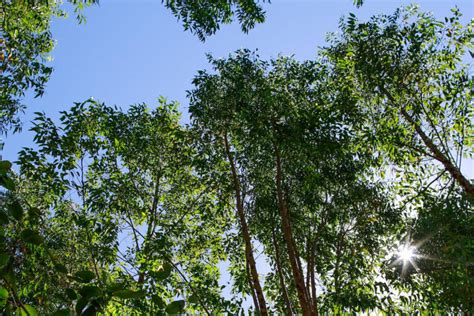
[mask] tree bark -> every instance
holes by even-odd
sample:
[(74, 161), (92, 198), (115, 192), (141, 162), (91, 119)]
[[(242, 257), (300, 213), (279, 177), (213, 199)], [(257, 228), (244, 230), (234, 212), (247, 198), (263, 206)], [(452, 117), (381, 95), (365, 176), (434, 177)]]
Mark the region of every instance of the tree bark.
[(252, 248), (250, 235), (245, 216), (242, 197), (241, 187), (233, 157), (230, 151), (230, 147), (228, 142), (227, 133), (224, 133), (224, 139), (225, 151), (230, 164), (235, 193), (237, 212), (239, 219), (245, 246), (245, 255), (249, 267), (253, 285), (257, 298), (259, 306), (255, 306), (259, 311), (260, 315), (264, 316), (268, 315), (266, 304), (261, 286), (260, 284)]
[(316, 311), (312, 310), (310, 302), (307, 296), (307, 291), (302, 270), (298, 260), (297, 250), (294, 242), (289, 211), (287, 206), (282, 187), (282, 181), (281, 158), (278, 146), (274, 143), (276, 172), (276, 184), (278, 205), (281, 219), (282, 229), (288, 252), (289, 259), (292, 270), (292, 272), (297, 290), (299, 300), (303, 315), (317, 315)]

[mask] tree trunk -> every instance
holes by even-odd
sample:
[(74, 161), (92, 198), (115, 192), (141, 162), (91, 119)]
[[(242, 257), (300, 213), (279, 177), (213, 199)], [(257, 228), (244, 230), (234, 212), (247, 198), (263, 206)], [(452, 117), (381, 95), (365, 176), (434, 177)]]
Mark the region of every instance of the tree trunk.
[(260, 311), (260, 307), (258, 301), (255, 291), (255, 287), (253, 284), (249, 269), (249, 265), (246, 259), (246, 267), (247, 277), (250, 289), (251, 294), (255, 309), (255, 311)]
[(311, 309), (311, 305), (308, 298), (302, 270), (298, 260), (297, 250), (293, 239), (290, 216), (283, 193), (282, 184), (282, 180), (281, 159), (278, 146), (274, 143), (276, 171), (276, 183), (278, 206), (280, 213), (283, 234), (287, 247), (290, 264), (292, 269), (292, 273), (294, 278), (299, 300), (303, 315), (317, 315), (317, 313)]
[(227, 133), (224, 133), (224, 139), (225, 151), (230, 164), (235, 193), (237, 212), (239, 219), (245, 246), (245, 254), (248, 265), (250, 269), (250, 273), (252, 278), (252, 282), (257, 298), (259, 306), (255, 306), (259, 311), (260, 315), (264, 316), (268, 315), (266, 304), (261, 286), (260, 285), (258, 274), (252, 248), (250, 235), (245, 217), (240, 182), (233, 157), (230, 151), (230, 148), (227, 137)]

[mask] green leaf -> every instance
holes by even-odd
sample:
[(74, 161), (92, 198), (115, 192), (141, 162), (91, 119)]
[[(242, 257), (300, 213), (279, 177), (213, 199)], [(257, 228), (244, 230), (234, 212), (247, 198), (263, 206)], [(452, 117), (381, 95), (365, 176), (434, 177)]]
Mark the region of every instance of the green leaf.
[(38, 315), (36, 311), (31, 305), (23, 304), (23, 306), (19, 306), (17, 309), (17, 311), (16, 315), (23, 316), (36, 316)]
[(159, 308), (160, 308), (160, 309), (165, 307), (166, 305), (165, 301), (159, 296), (157, 295), (153, 295), (152, 298), (153, 303)]
[(75, 275), (79, 282), (88, 283), (91, 281), (95, 278), (95, 274), (91, 271), (87, 270), (83, 270), (83, 271), (76, 272)]
[(57, 272), (58, 270), (58, 272), (67, 274), (68, 272), (67, 268), (64, 265), (60, 264), (55, 264), (55, 268)]
[(5, 174), (10, 170), (11, 170), (12, 165), (10, 161), (3, 160), (1, 161), (0, 162), (0, 174), (4, 175)]
[(84, 298), (80, 298), (76, 303), (75, 310), (78, 315), (83, 315), (83, 312), (88, 303), (88, 300)]
[(0, 175), (0, 185), (2, 186), (8, 190), (12, 191), (15, 189), (15, 185), (12, 179), (5, 175)]
[(69, 288), (68, 287), (65, 291), (67, 296), (70, 300), (75, 300), (77, 298), (77, 294), (76, 293), (73, 289)]
[(36, 245), (42, 244), (43, 240), (42, 236), (39, 235), (39, 233), (30, 229), (25, 229), (27, 230), (22, 231), (20, 235), (21, 238), (24, 242)]
[(79, 293), (82, 297), (86, 298), (99, 297), (101, 296), (101, 290), (96, 286), (83, 286), (79, 291)]
[(12, 217), (19, 221), (20, 220), (22, 219), (24, 212), (22, 207), (18, 201), (13, 201), (8, 207), (9, 212)]
[(156, 271), (154, 274), (155, 277), (157, 281), (161, 281), (166, 279), (167, 278), (168, 278), (172, 271), (172, 266), (168, 263), (164, 263), (160, 270)]
[(192, 295), (187, 298), (187, 302), (189, 303), (196, 304), (200, 301), (199, 300), (197, 296), (198, 295), (194, 295), (194, 294)]
[(7, 214), (6, 214), (2, 211), (0, 209), (0, 225), (5, 225), (9, 223), (9, 219)]
[(0, 300), (6, 300), (8, 297), (8, 293), (7, 289), (4, 289), (6, 288), (0, 286)]
[(40, 209), (39, 209), (35, 207), (30, 207), (28, 211), (29, 217), (36, 220), (37, 219), (41, 216), (41, 212)]
[(181, 313), (184, 309), (185, 305), (185, 301), (183, 300), (176, 300), (178, 301), (174, 301), (166, 306), (165, 312), (169, 314), (176, 314)]
[(131, 299), (144, 297), (146, 294), (146, 292), (142, 290), (137, 291), (129, 290), (120, 290), (112, 293), (113, 296), (118, 297), (124, 299)]
[(54, 316), (69, 316), (71, 315), (69, 310), (67, 309), (61, 309), (63, 310), (59, 310), (52, 315)]
[(4, 253), (0, 254), (0, 269), (3, 269), (8, 262), (9, 262), (10, 256), (6, 254), (2, 254)]

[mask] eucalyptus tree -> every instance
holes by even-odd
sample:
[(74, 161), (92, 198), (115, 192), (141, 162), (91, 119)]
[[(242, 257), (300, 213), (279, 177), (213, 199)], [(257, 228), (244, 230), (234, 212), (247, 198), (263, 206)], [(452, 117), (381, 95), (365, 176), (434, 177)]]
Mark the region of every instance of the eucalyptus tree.
[[(352, 128), (358, 117), (355, 99), (343, 89), (336, 89), (326, 66), (318, 62), (299, 63), (290, 58), (281, 57), (266, 63), (245, 49), (224, 60), (209, 59), (216, 73), (200, 72), (194, 81), (196, 88), (190, 92), (192, 125), (201, 136), (201, 144), (213, 152), (212, 164), (219, 157), (228, 164), (228, 182), (233, 183), (237, 211), (252, 234), (264, 248), (264, 253), (274, 269), (265, 280), (266, 293), (273, 301), (264, 301), (276, 311), (309, 315), (325, 312), (374, 308), (378, 297), (371, 295), (371, 302), (362, 297), (364, 293), (373, 292), (378, 272), (370, 269), (381, 264), (383, 237), (398, 225), (399, 216), (381, 192), (364, 174), (377, 164), (368, 151), (356, 151), (356, 140)], [(252, 277), (256, 309), (262, 308), (258, 295), (259, 279)], [(244, 232), (241, 225), (243, 239), (248, 241), (247, 253), (252, 250), (251, 237)], [(354, 112), (348, 116), (347, 106), (353, 106)], [(354, 285), (359, 287), (357, 294), (350, 290)], [(340, 240), (339, 246), (334, 244), (335, 240)], [(324, 290), (317, 294), (317, 288)]]
[[(223, 249), (223, 232), (233, 219), (229, 217), (218, 186), (205, 186), (195, 172), (192, 159), (195, 154), (189, 134), (179, 123), (177, 105), (161, 99), (158, 107), (152, 111), (144, 105), (133, 106), (126, 112), (90, 100), (77, 104), (69, 111), (62, 113), (59, 127), (43, 114), (38, 114), (33, 128), (38, 149), (23, 149), (19, 157), (20, 173), (15, 192), (17, 207), (37, 209), (39, 219), (34, 226), (18, 234), (12, 233), (12, 248), (5, 255), (9, 258), (7, 263), (17, 280), (22, 276), (25, 280), (14, 285), (4, 277), (1, 285), (8, 289), (7, 306), (23, 304), (34, 306), (43, 313), (52, 313), (54, 308), (75, 309), (78, 315), (105, 312), (140, 314), (161, 312), (176, 313), (183, 311), (213, 314), (232, 310), (232, 303), (223, 298), (220, 292), (218, 263), (226, 258)], [(35, 250), (41, 254), (40, 259), (30, 256)], [(45, 276), (53, 277), (54, 282), (45, 282)], [(7, 226), (4, 231), (10, 232), (15, 227)], [(12, 256), (20, 250), (23, 256)]]
[(373, 128), (373, 133), (368, 133), (367, 139), (368, 143), (375, 143), (392, 161), (403, 165), (404, 161), (418, 161), (422, 159), (429, 159), (437, 162), (464, 191), (470, 198), (474, 197), (474, 185), (461, 170), (462, 158), (472, 158), (474, 145), (472, 89), (473, 85), (472, 75), (469, 70), (469, 65), (464, 63), (467, 51), (473, 49), (472, 42), (473, 19), (466, 26), (460, 23), (461, 14), (458, 9), (453, 9), (453, 16), (440, 21), (429, 14), (418, 11), (417, 7), (412, 6), (405, 9), (400, 9), (391, 15), (376, 16), (365, 22), (359, 22), (354, 15), (341, 22), (341, 36), (332, 36), (331, 45), (326, 50), (324, 54), (333, 66), (335, 71), (346, 83), (358, 98), (360, 106), (364, 108), (370, 121), (368, 129)]

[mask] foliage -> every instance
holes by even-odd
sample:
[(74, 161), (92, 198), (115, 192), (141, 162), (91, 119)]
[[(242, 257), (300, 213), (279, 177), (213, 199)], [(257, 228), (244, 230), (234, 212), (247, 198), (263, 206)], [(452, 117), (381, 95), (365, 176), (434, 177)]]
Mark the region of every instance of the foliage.
[[(83, 314), (105, 310), (120, 312), (139, 310), (143, 313), (164, 310), (170, 313), (185, 308), (189, 311), (219, 311), (227, 307), (220, 295), (217, 264), (226, 257), (221, 250), (222, 231), (229, 219), (224, 216), (225, 204), (219, 203), (219, 189), (204, 186), (194, 174), (191, 158), (194, 154), (188, 134), (178, 123), (176, 104), (168, 104), (163, 98), (158, 109), (150, 111), (143, 105), (132, 106), (127, 113), (90, 100), (79, 104), (61, 116), (62, 126), (58, 126), (39, 112), (33, 128), (39, 150), (25, 149), (20, 153), (21, 178), (14, 194), (22, 197), (11, 210), (22, 209), (21, 205), (32, 205), (29, 212), (39, 218), (33, 223), (29, 217), (22, 219), (20, 211), (11, 212), (21, 225), (4, 227), (5, 236), (11, 236), (5, 255), (17, 254), (7, 267), (13, 268), (10, 291), (18, 296), (7, 305), (28, 301), (46, 314), (53, 313), (58, 306)], [(16, 239), (18, 235), (31, 246), (26, 248)], [(30, 227), (22, 233), (15, 230), (21, 226)]]
[[(375, 163), (370, 156), (353, 152), (356, 140), (351, 130), (357, 116), (356, 111), (349, 117), (344, 107), (353, 103), (349, 95), (334, 89), (324, 66), (313, 62), (299, 63), (292, 59), (282, 57), (267, 64), (248, 51), (241, 51), (225, 60), (210, 59), (216, 73), (201, 72), (195, 79), (196, 89), (190, 93), (193, 124), (199, 131), (203, 143), (212, 148), (212, 153), (220, 156), (239, 171), (239, 181), (245, 200), (246, 216), (255, 238), (264, 246), (263, 252), (271, 261), (275, 275), (273, 284), (266, 286), (266, 296), (273, 298), (275, 311), (286, 312), (286, 306), (291, 305), (293, 312), (307, 313), (311, 308), (330, 313), (339, 303), (343, 309), (354, 310), (384, 306), (374, 296), (364, 297), (362, 293), (373, 293), (373, 285), (377, 276), (375, 266), (380, 265), (383, 251), (383, 236), (397, 225), (398, 216), (383, 197), (381, 189), (377, 183), (363, 182), (364, 174)], [(316, 294), (316, 274), (321, 281), (317, 284), (325, 290), (320, 294)], [(226, 153), (226, 141), (231, 145), (233, 162)], [(310, 302), (298, 291), (311, 291)], [(285, 290), (289, 292), (284, 300), (280, 296)], [(285, 283), (295, 284), (287, 289)], [(360, 288), (358, 292), (352, 291), (354, 287)], [(341, 241), (336, 246), (334, 240)]]
[(6, 133), (12, 126), (16, 132), (20, 129), (20, 122), (16, 114), (24, 108), (20, 101), (28, 89), (33, 89), (37, 97), (44, 93), (44, 87), (53, 69), (45, 65), (46, 57), (53, 47), (53, 40), (49, 28), (51, 17), (57, 10), (47, 2), (37, 1), (32, 2), (24, 1), (3, 1), (0, 5), (0, 100), (1, 107), (0, 114), (0, 133)]
[(263, 9), (256, 0), (229, 0), (207, 1), (166, 0), (163, 0), (164, 5), (183, 23), (185, 30), (190, 30), (192, 33), (197, 35), (200, 40), (205, 40), (206, 37), (213, 34), (219, 29), (221, 24), (227, 24), (231, 22), (235, 16), (240, 24), (242, 31), (246, 33), (256, 25), (254, 24), (264, 22), (265, 15)]
[(392, 15), (384, 15), (373, 17), (369, 22), (360, 22), (352, 15), (346, 20), (341, 22), (342, 36), (331, 38), (332, 46), (328, 47), (324, 55), (333, 65), (335, 73), (344, 78), (346, 84), (359, 99), (359, 103), (367, 113), (367, 119), (377, 124), (367, 123), (367, 142), (374, 144), (386, 154), (394, 163), (403, 164), (407, 161), (417, 163), (422, 159), (431, 159), (435, 161), (450, 174), (451, 178), (459, 184), (470, 197), (474, 198), (474, 187), (460, 169), (462, 158), (473, 158), (473, 114), (472, 97), (473, 81), (468, 66), (462, 62), (468, 49), (473, 49), (472, 42), (473, 19), (464, 27), (460, 22), (460, 12), (453, 8), (453, 16), (442, 21), (436, 20), (432, 15), (418, 11), (417, 7), (410, 7), (405, 10), (398, 10)]
[[(461, 26), (457, 9), (444, 23), (412, 7), (360, 22), (352, 15), (341, 23), (341, 35), (334, 35), (315, 61), (301, 61), (282, 56), (265, 62), (249, 50), (241, 50), (222, 60), (209, 56), (210, 70), (198, 72), (189, 91), (191, 124), (182, 126), (177, 104), (161, 98), (154, 110), (141, 103), (124, 110), (89, 99), (60, 114), (59, 123), (38, 112), (33, 123), (35, 147), (21, 150), (18, 160), (19, 172), (13, 172), (11, 162), (0, 160), (0, 313), (10, 315), (178, 314), (182, 313), (245, 314), (244, 300), (253, 300), (249, 312), (264, 315), (275, 313), (314, 315), (377, 312), (391, 314), (471, 312), (473, 305), (472, 181), (461, 172), (461, 158), (473, 157), (472, 78), (462, 58), (472, 46), (472, 24)], [(48, 30), (51, 14), (59, 14), (59, 2), (4, 2), (1, 9), (26, 15), (24, 19), (7, 20), (3, 50), (19, 56), (6, 59), (5, 96), (13, 105), (3, 124), (14, 124), (20, 98), (29, 87), (42, 92), (50, 70), (44, 69), (42, 55), (52, 49)], [(184, 22), (184, 26), (203, 39), (236, 16), (245, 32), (263, 19), (263, 9), (255, 1), (165, 1), (165, 5)], [(224, 263), (231, 278), (231, 294), (224, 295), (219, 273)], [(97, 1), (71, 1), (80, 9)], [(264, 274), (258, 260), (265, 260), (269, 266)], [(409, 247), (413, 253), (404, 256), (401, 250)]]

